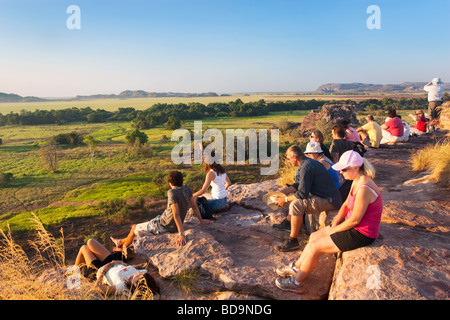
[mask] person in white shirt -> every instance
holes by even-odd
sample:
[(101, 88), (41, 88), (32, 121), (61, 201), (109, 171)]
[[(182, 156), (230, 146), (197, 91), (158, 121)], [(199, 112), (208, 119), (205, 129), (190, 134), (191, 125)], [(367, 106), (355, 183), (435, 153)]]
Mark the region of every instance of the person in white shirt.
[(135, 293), (138, 292), (144, 295), (155, 297), (159, 295), (159, 288), (153, 278), (146, 269), (139, 270), (132, 266), (117, 260), (115, 260), (101, 267), (97, 273), (97, 280), (95, 284), (97, 286), (106, 294), (123, 294), (130, 297)]
[(439, 120), (442, 102), (442, 97), (443, 87), (441, 86), (442, 82), (440, 78), (433, 78), (429, 83), (425, 85), (423, 89), (428, 92), (428, 100), (429, 104), (428, 109), (428, 113), (430, 117), (429, 126), (430, 133), (439, 127)]
[[(205, 180), (203, 185), (201, 189), (193, 194), (193, 197), (199, 197), (203, 195), (207, 199), (209, 207), (213, 211), (220, 210), (226, 207), (227, 203), (227, 189), (232, 184), (224, 169), (221, 165), (214, 162), (209, 165), (206, 160), (204, 163), (204, 170), (206, 174)], [(207, 194), (206, 192), (211, 185), (211, 194)]]

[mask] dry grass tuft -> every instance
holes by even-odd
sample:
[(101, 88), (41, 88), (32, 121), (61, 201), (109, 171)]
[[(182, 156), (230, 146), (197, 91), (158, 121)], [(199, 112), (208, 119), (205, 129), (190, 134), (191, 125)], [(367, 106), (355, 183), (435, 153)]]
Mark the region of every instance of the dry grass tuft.
[(446, 101), (442, 106), (442, 109), (440, 117), (440, 123), (441, 129), (446, 130), (448, 130), (447, 136), (450, 136), (450, 101)]
[(298, 167), (293, 166), (286, 158), (279, 169), (279, 174), (280, 178), (279, 183), (282, 186), (286, 186), (284, 185), (288, 184), (292, 185), (295, 181), (296, 172), (298, 168)]
[(31, 244), (36, 253), (33, 257), (29, 257), (22, 247), (15, 242), (11, 235), (9, 227), (6, 233), (0, 229), (0, 233), (2, 237), (0, 241), (0, 273), (1, 277), (0, 286), (0, 300), (58, 300), (79, 299), (83, 300), (92, 299), (97, 293), (93, 286), (76, 273), (75, 286), (70, 286), (70, 277), (74, 276), (65, 274), (66, 267), (63, 260), (65, 260), (63, 239), (56, 239), (49, 233), (45, 229), (37, 216), (33, 215), (33, 222), (37, 225), (38, 235), (37, 240)]
[(411, 167), (413, 171), (431, 171), (431, 181), (434, 182), (439, 183), (446, 187), (450, 186), (450, 143), (447, 139), (447, 141), (430, 146), (418, 151), (411, 159)]

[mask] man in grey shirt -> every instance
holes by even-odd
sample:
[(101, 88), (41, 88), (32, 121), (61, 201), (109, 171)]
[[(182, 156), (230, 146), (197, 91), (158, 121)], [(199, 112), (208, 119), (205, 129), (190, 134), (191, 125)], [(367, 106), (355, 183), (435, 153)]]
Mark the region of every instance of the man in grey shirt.
[(161, 234), (167, 232), (174, 233), (178, 231), (179, 236), (176, 243), (181, 246), (186, 245), (186, 240), (183, 223), (188, 210), (192, 207), (193, 211), (202, 225), (213, 223), (209, 220), (203, 220), (197, 205), (196, 200), (192, 195), (192, 191), (190, 187), (186, 185), (183, 185), (183, 176), (181, 172), (177, 171), (171, 171), (168, 177), (168, 181), (171, 188), (168, 192), (168, 202), (166, 210), (161, 214), (149, 221), (138, 224), (132, 226), (131, 230), (127, 237), (123, 239), (110, 238), (115, 243), (117, 248), (121, 248), (132, 244), (134, 238), (139, 232), (143, 232), (155, 234)]
[(286, 152), (286, 156), (292, 165), (299, 166), (297, 170), (295, 183), (291, 186), (280, 191), (286, 195), (286, 197), (279, 197), (276, 203), (281, 207), (285, 207), (289, 203), (289, 216), (279, 224), (272, 225), (275, 229), (289, 230), (290, 234), (289, 239), (274, 248), (279, 251), (288, 251), (298, 249), (300, 246), (297, 238), (303, 221), (303, 214), (317, 214), (323, 211), (335, 210), (339, 209), (342, 204), (342, 199), (339, 191), (330, 174), (322, 164), (305, 156), (302, 150), (299, 146), (291, 146)]

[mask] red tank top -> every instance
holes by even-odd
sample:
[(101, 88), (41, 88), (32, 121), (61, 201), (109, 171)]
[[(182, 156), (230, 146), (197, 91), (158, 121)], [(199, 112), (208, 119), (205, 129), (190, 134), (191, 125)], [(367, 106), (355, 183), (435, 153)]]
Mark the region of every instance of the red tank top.
[[(382, 196), (381, 191), (379, 195), (375, 190), (369, 186), (364, 184), (357, 188), (364, 186), (370, 189), (373, 193), (377, 195), (376, 200), (368, 205), (366, 211), (358, 225), (353, 228), (366, 236), (375, 239), (379, 236), (379, 224), (380, 224), (383, 206), (382, 201)], [(357, 191), (354, 195), (352, 189), (348, 196), (348, 206), (349, 210), (345, 218), (346, 220), (351, 216), (353, 209)]]

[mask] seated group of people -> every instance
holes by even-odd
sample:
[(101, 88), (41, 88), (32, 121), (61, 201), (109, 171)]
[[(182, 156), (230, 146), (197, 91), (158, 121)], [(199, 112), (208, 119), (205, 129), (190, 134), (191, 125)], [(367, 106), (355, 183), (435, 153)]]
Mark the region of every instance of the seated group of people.
[[(178, 171), (171, 171), (168, 175), (168, 183), (170, 187), (167, 193), (168, 197), (167, 207), (164, 212), (149, 221), (133, 225), (128, 235), (122, 239), (110, 238), (116, 244), (112, 253), (97, 241), (93, 239), (89, 239), (86, 244), (81, 247), (76, 258), (75, 266), (85, 266), (83, 274), (88, 275), (96, 272), (96, 284), (105, 294), (124, 294), (129, 297), (138, 291), (150, 292), (155, 297), (159, 297), (159, 288), (151, 275), (145, 270), (140, 270), (126, 264), (131, 256), (123, 253), (129, 253), (135, 236), (142, 232), (156, 235), (168, 232), (173, 233), (178, 232), (177, 245), (182, 246), (186, 244), (186, 237), (183, 223), (190, 207), (202, 225), (211, 224), (212, 220), (204, 219), (197, 204), (199, 197), (205, 196), (206, 202), (200, 205), (207, 206), (209, 210), (215, 211), (223, 209), (227, 204), (227, 190), (231, 182), (224, 169), (220, 164), (213, 163), (209, 164), (205, 163), (204, 168), (206, 175), (204, 186), (198, 191), (193, 194), (191, 188), (183, 183), (183, 174)], [(210, 185), (212, 190), (211, 194), (205, 194)]]
[[(272, 225), (275, 229), (289, 230), (290, 235), (288, 239), (274, 248), (283, 252), (300, 248), (298, 239), (304, 216), (332, 210), (339, 210), (330, 226), (310, 233), (309, 242), (296, 262), (275, 271), (282, 277), (276, 280), (276, 285), (283, 290), (302, 292), (302, 283), (315, 268), (321, 255), (352, 250), (372, 243), (378, 236), (382, 207), (381, 190), (373, 181), (375, 171), (373, 167), (355, 148), (354, 143), (344, 138), (338, 138), (346, 129), (338, 125), (333, 130), (333, 142), (329, 150), (323, 144), (323, 134), (317, 130), (312, 133), (304, 153), (300, 146), (294, 145), (288, 148), (285, 155), (287, 160), (294, 166), (298, 167), (295, 178), (295, 183), (280, 190), (286, 196), (275, 199), (279, 207), (289, 206), (289, 214), (281, 223)], [(183, 174), (178, 171), (171, 171), (168, 176), (169, 189), (167, 207), (164, 212), (149, 221), (133, 225), (128, 235), (121, 239), (111, 238), (115, 245), (112, 253), (92, 238), (79, 251), (75, 264), (79, 266), (83, 264), (97, 271), (97, 285), (107, 293), (114, 292), (132, 294), (140, 284), (151, 290), (153, 295), (158, 295), (159, 289), (154, 280), (146, 270), (139, 270), (127, 264), (123, 252), (130, 248), (135, 237), (141, 232), (157, 235), (168, 232), (178, 234), (177, 243), (180, 247), (186, 244), (183, 222), (190, 207), (201, 225), (212, 224), (211, 220), (203, 216), (199, 209), (198, 198), (206, 195), (208, 207), (218, 211), (227, 205), (227, 190), (231, 182), (224, 169), (220, 164), (214, 163), (204, 165), (206, 177), (202, 188), (194, 194), (189, 186), (183, 184)], [(212, 190), (211, 195), (205, 194), (210, 185)]]
[(404, 142), (408, 141), (410, 136), (419, 136), (429, 132), (429, 121), (428, 119), (422, 110), (416, 110), (414, 115), (409, 113), (409, 116), (416, 122), (416, 126), (411, 126), (406, 122), (402, 120), (400, 115), (397, 114), (395, 109), (392, 108), (388, 110), (388, 116), (386, 119), (384, 124), (380, 126), (374, 119), (372, 115), (368, 115), (366, 118), (367, 123), (364, 125), (356, 129), (361, 138), (361, 142), (367, 147), (378, 148), (380, 144), (394, 143), (399, 142)]

